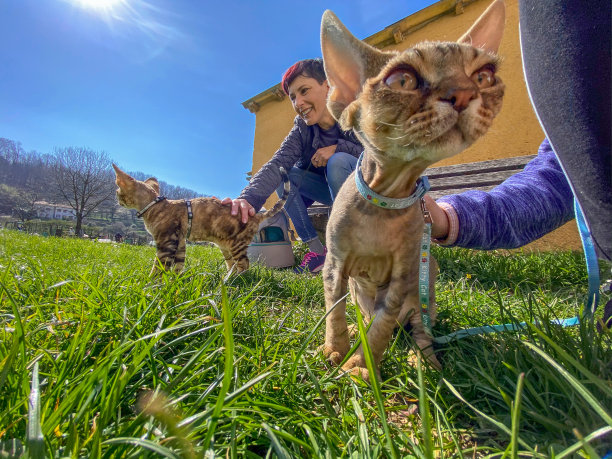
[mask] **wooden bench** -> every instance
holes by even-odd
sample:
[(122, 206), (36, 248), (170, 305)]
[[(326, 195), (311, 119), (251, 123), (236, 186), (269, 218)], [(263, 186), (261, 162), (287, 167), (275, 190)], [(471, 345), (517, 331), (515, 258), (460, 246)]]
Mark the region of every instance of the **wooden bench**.
[[(454, 165), (428, 168), (424, 173), (428, 178), (431, 186), (429, 195), (436, 199), (444, 195), (460, 193), (469, 190), (478, 190), (487, 191), (498, 185), (511, 176), (523, 169), (526, 164), (537, 155), (522, 156)], [(324, 241), (325, 230), (331, 207), (316, 203), (307, 210), (315, 228)]]

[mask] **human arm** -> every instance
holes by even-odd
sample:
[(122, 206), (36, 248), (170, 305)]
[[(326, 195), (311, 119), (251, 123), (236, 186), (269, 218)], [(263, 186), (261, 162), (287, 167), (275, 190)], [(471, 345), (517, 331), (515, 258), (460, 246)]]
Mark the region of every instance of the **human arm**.
[[(481, 249), (514, 248), (522, 246), (555, 229), (573, 218), (573, 194), (549, 143), (546, 139), (540, 147), (537, 157), (528, 163), (524, 169), (488, 192), (473, 190), (440, 198), (437, 203), (444, 213), (443, 217), (438, 219), (444, 226), (446, 217), (446, 227), (436, 227), (435, 214), (431, 232), (439, 239), (443, 238), (441, 245), (456, 246)], [(456, 224), (456, 235), (447, 233)], [(430, 211), (438, 212), (437, 208), (432, 204)]]
[[(266, 200), (281, 182), (282, 180), (279, 169), (282, 165), (288, 172), (300, 158), (303, 148), (303, 137), (296, 118), (294, 126), (282, 143), (280, 147), (269, 161), (262, 166), (260, 170), (256, 173), (234, 202), (241, 200), (245, 201), (257, 211), (261, 208)], [(237, 205), (241, 206), (239, 201)]]

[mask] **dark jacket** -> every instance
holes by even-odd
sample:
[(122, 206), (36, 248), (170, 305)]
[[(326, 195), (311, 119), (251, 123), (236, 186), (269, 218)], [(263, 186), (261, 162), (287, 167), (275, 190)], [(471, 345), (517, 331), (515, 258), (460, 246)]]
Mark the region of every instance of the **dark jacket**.
[(308, 169), (319, 174), (324, 175), (324, 167), (317, 168), (311, 165), (311, 159), (314, 153), (320, 148), (337, 144), (336, 152), (344, 152), (359, 158), (363, 148), (352, 131), (342, 131), (337, 124), (326, 133), (336, 129), (338, 136), (322, 136), (321, 129), (318, 125), (308, 126), (300, 117), (296, 115), (293, 127), (271, 159), (259, 170), (243, 190), (238, 198), (246, 199), (257, 211), (262, 207), (265, 201), (281, 182), (281, 177), (279, 171), (280, 166), (284, 167), (287, 172), (294, 166), (303, 169)]

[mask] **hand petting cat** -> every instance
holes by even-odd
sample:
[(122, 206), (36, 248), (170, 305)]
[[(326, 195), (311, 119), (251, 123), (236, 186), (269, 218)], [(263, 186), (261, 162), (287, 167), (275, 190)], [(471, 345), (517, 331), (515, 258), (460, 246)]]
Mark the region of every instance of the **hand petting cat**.
[(237, 216), (240, 211), (240, 216), (242, 223), (247, 223), (250, 217), (253, 217), (256, 213), (254, 208), (247, 200), (239, 198), (238, 199), (234, 199), (227, 197), (221, 201), (221, 204), (226, 205), (231, 205), (231, 215)]

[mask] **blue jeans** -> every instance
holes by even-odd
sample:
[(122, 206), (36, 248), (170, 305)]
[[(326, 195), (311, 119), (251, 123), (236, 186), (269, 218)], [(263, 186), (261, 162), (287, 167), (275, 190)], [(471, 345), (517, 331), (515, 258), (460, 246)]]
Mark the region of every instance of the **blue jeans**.
[[(344, 181), (356, 167), (357, 158), (344, 152), (337, 152), (328, 159), (325, 171), (325, 176), (306, 170), (293, 167), (288, 173), (291, 186), (291, 190), (285, 208), (291, 219), (298, 235), (302, 241), (307, 242), (319, 237), (308, 215), (307, 210), (315, 201), (327, 205), (331, 205)], [(277, 190), (277, 194), (281, 197), (283, 187), (282, 183)]]

